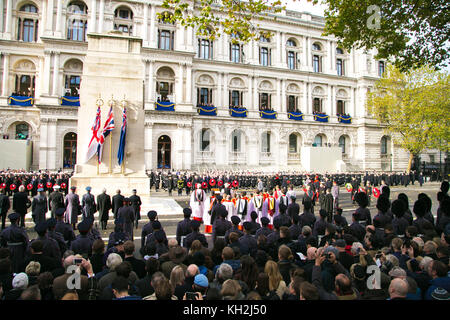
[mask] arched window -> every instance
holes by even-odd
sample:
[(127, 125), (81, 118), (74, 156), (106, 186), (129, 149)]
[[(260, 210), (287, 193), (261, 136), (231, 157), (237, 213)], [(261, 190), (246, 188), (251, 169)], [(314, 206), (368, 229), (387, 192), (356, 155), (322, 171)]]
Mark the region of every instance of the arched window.
[(77, 140), (77, 134), (72, 132), (69, 132), (64, 136), (64, 140), (63, 144), (64, 144), (63, 150), (64, 148), (63, 159), (63, 167), (66, 168), (73, 168), (76, 162)]
[(133, 13), (128, 7), (122, 6), (118, 8), (117, 8), (114, 13), (114, 30), (117, 30), (127, 34), (131, 35), (133, 31)]
[(322, 106), (321, 99), (319, 98), (314, 98), (313, 101), (313, 111), (318, 112), (322, 112)]
[(317, 72), (322, 72), (322, 57), (318, 55), (313, 55), (313, 71), (319, 73)]
[(344, 53), (343, 49), (339, 48), (336, 48), (336, 54), (344, 54)]
[(296, 47), (296, 42), (294, 40), (290, 39), (288, 41), (287, 39), (286, 46), (291, 47)]
[(297, 138), (298, 138), (296, 134), (295, 133), (291, 133), (289, 137), (289, 153), (297, 153)]
[(67, 39), (74, 41), (86, 41), (87, 25), (88, 18), (87, 13), (87, 6), (83, 2), (79, 1), (74, 1), (69, 4), (67, 11), (68, 18), (67, 27), (68, 27), (67, 32)]
[(341, 136), (339, 139), (339, 146), (341, 149), (343, 154), (347, 153), (346, 152), (346, 140), (345, 136)]
[(201, 130), (200, 145), (200, 151), (210, 151), (210, 130), (205, 128)]
[(381, 140), (381, 150), (380, 148), (381, 155), (387, 155), (388, 151), (388, 138), (389, 137), (383, 136)]
[(16, 140), (24, 140), (29, 138), (29, 125), (26, 123), (20, 123), (16, 125), (16, 129), (15, 136)]
[(230, 61), (237, 63), (238, 63), (242, 62), (243, 52), (243, 45), (237, 42), (239, 40), (240, 36), (239, 34), (231, 34), (231, 36), (230, 36), (232, 40), (229, 45), (230, 45), (229, 49), (230, 53)]
[(323, 138), (322, 135), (316, 135), (316, 137), (315, 137), (313, 145), (317, 147), (322, 147), (323, 142)]
[(270, 153), (271, 151), (271, 132), (269, 131), (267, 131), (262, 134), (261, 147), (261, 152), (266, 153)]
[(384, 61), (379, 61), (379, 77), (382, 77), (384, 73), (385, 69), (385, 65)]
[(21, 7), (18, 13), (18, 20), (17, 39), (26, 42), (32, 42), (37, 41), (39, 20), (38, 11), (37, 7), (31, 4), (26, 4)]
[(340, 59), (336, 59), (336, 63), (337, 75), (342, 76), (344, 75), (344, 62), (343, 60), (339, 58)]
[(312, 49), (315, 51), (321, 51), (321, 45), (317, 43), (315, 43), (312, 45)]
[(232, 152), (241, 152), (241, 131), (239, 130), (234, 130), (232, 133), (231, 142), (232, 140)]
[(16, 75), (16, 80), (15, 91), (17, 95), (26, 96), (34, 96), (35, 84), (35, 78), (34, 76), (26, 75)]
[(212, 41), (208, 39), (198, 39), (198, 54), (199, 58), (206, 59), (212, 59), (213, 57), (213, 41)]

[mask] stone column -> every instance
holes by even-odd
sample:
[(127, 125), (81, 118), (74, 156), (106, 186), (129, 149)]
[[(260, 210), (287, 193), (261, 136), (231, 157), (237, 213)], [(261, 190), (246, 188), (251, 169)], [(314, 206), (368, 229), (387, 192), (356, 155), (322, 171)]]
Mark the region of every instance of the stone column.
[(189, 125), (185, 125), (184, 128), (183, 132), (184, 150), (184, 154), (183, 169), (191, 169), (191, 165), (192, 165), (191, 161), (192, 157), (192, 145), (191, 141), (192, 133), (192, 127)]
[(285, 113), (287, 112), (286, 101), (286, 79), (282, 79), (281, 86), (281, 112)]
[(47, 153), (48, 145), (48, 123), (49, 119), (47, 118), (41, 118), (40, 121), (40, 133), (39, 154), (39, 168), (46, 169), (48, 168), (47, 163), (48, 151)]
[(308, 40), (307, 42), (308, 37), (306, 36), (304, 36), (303, 39), (303, 54), (302, 65), (303, 69), (306, 69), (308, 65), (308, 56), (309, 52), (308, 51)]
[(330, 101), (329, 105), (330, 107), (329, 115), (332, 116), (336, 116), (336, 87), (334, 86), (329, 86), (330, 90), (330, 95), (329, 97)]
[(274, 65), (278, 67), (281, 65), (281, 36), (280, 32), (277, 32), (276, 35), (276, 43), (275, 52), (272, 53), (272, 57), (274, 57), (276, 58), (272, 60), (273, 64)]
[(44, 52), (44, 65), (43, 84), (42, 92), (45, 96), (50, 94), (50, 72), (51, 66), (50, 68), (51, 62), (51, 55), (52, 51), (46, 50)]
[(44, 33), (46, 29), (46, 24), (47, 18), (46, 20), (47, 7), (47, 3), (46, 1), (42, 1), (42, 8), (41, 17), (40, 26), (38, 29), (38, 34), (40, 39)]
[(56, 141), (57, 133), (56, 135), (57, 129), (57, 119), (53, 118), (50, 118), (48, 124), (47, 145), (48, 150), (47, 155), (47, 168), (50, 169), (56, 169)]
[(277, 79), (276, 84), (276, 99), (274, 102), (272, 98), (271, 104), (272, 102), (272, 107), (275, 111), (280, 112), (281, 112), (281, 79)]
[(311, 87), (311, 83), (307, 83), (307, 102), (306, 107), (307, 105), (307, 109), (306, 113), (308, 114), (312, 114), (312, 96)]
[(352, 87), (350, 89), (350, 105), (348, 109), (349, 114), (350, 112), (351, 117), (355, 117), (356, 115), (356, 106), (355, 91), (356, 89)]
[(258, 89), (257, 76), (253, 77), (253, 106), (251, 106), (251, 109), (256, 111), (257, 110), (259, 109), (258, 100)]
[(224, 108), (228, 108), (228, 107), (230, 103), (229, 99), (228, 86), (228, 73), (223, 73), (223, 104)]
[(9, 79), (9, 66), (10, 58), (9, 53), (2, 53), (3, 57), (3, 66), (2, 85), (2, 96), (8, 96), (10, 95), (9, 90), (9, 85), (8, 87)]
[(156, 18), (155, 20), (156, 15), (155, 10), (156, 6), (155, 4), (151, 4), (150, 21), (150, 37), (149, 41), (150, 43), (150, 47), (156, 47), (155, 34)]
[(311, 39), (309, 36), (307, 39), (307, 48), (306, 52), (307, 58), (307, 66), (308, 70), (312, 70), (312, 61), (311, 44)]
[(91, 14), (90, 16), (90, 20), (88, 21), (89, 31), (91, 32), (95, 32), (96, 30), (96, 13), (97, 9), (96, 8), (97, 0), (91, 0), (91, 6), (89, 9)]
[[(214, 50), (214, 59), (219, 60), (224, 60), (224, 56), (223, 52), (224, 44), (222, 40), (222, 38), (217, 38), (216, 42), (215, 40), (215, 44), (216, 48)], [(219, 27), (219, 33), (222, 34), (223, 30), (223, 28), (221, 24)], [(221, 37), (223, 37), (222, 35)]]
[(248, 109), (253, 109), (253, 105), (252, 107), (253, 101), (253, 95), (252, 86), (253, 78), (254, 77), (250, 76), (248, 78), (248, 90), (247, 94), (248, 98), (245, 100), (249, 102), (246, 105)]
[(281, 53), (280, 51), (281, 57), (281, 61), (282, 67), (286, 67), (287, 66), (286, 63), (287, 63), (286, 58), (286, 33), (282, 32), (284, 33), (281, 33)]
[(0, 14), (1, 12), (0, 17), (0, 33), (3, 33), (4, 31), (4, 26), (3, 28), (4, 20), (3, 16), (4, 10), (4, 1), (2, 1), (4, 0), (0, 1)]
[(104, 0), (100, 0), (99, 15), (99, 20), (97, 32), (100, 33), (104, 32), (103, 31), (104, 17), (104, 6), (105, 8)]
[(184, 50), (186, 49), (184, 45), (184, 27), (180, 24), (182, 23), (178, 23), (176, 27), (175, 38), (176, 38), (175, 49), (175, 50), (180, 51)]
[(147, 99), (149, 102), (153, 102), (155, 101), (154, 96), (155, 98), (154, 79), (154, 60), (148, 60), (149, 66), (148, 71), (149, 69), (148, 78), (148, 90), (147, 95), (148, 93)]
[(186, 93), (185, 97), (186, 97), (185, 101), (187, 104), (191, 104), (192, 102), (192, 82), (193, 84), (192, 77), (192, 65), (191, 63), (187, 63), (186, 66)]
[(12, 38), (12, 32), (11, 34), (12, 26), (12, 4), (13, 0), (7, 0), (6, 17), (5, 31), (7, 40), (11, 40)]
[(179, 63), (178, 73), (176, 76), (176, 100), (176, 104), (180, 104), (183, 103), (183, 76), (184, 78), (183, 71), (183, 63)]
[(54, 0), (48, 0), (47, 11), (47, 23), (46, 30), (47, 30), (49, 35), (53, 35), (53, 24), (54, 6)]
[[(222, 107), (224, 108), (223, 104), (222, 103), (222, 73), (220, 72), (218, 72), (218, 82), (217, 86), (216, 91), (214, 102), (216, 108), (221, 109)], [(220, 40), (219, 41), (220, 43)], [(196, 104), (196, 101), (195, 102)]]
[(148, 46), (148, 8), (148, 4), (144, 2), (143, 7), (144, 11), (143, 26), (142, 32), (143, 46)]
[(57, 2), (57, 12), (56, 21), (55, 36), (59, 38), (60, 38), (63, 36), (62, 27), (62, 2), (64, 2), (60, 0), (58, 1)]
[(153, 169), (152, 156), (153, 134), (153, 122), (147, 121), (145, 123), (145, 129), (144, 148), (145, 168), (146, 169)]
[(61, 94), (60, 89), (59, 91), (60, 85), (59, 77), (60, 61), (60, 52), (58, 52), (54, 51), (54, 65), (53, 78), (53, 82), (52, 95), (55, 96), (60, 96)]

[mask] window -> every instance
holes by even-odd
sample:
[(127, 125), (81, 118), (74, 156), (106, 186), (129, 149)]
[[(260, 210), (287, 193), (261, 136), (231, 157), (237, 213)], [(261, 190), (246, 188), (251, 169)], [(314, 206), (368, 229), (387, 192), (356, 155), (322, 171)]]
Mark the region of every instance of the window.
[(201, 134), (201, 151), (210, 151), (210, 130), (208, 129), (202, 129)]
[(321, 47), (320, 44), (315, 43), (312, 45), (312, 49), (315, 51), (321, 51)]
[(288, 54), (287, 58), (288, 68), (291, 69), (296, 69), (296, 53), (292, 51), (289, 51)]
[(83, 2), (79, 1), (74, 1), (69, 4), (67, 11), (68, 14), (87, 14), (87, 7)]
[(212, 59), (213, 57), (213, 52), (212, 50), (213, 46), (213, 42), (209, 40), (205, 39), (199, 39), (198, 42), (199, 58), (206, 59)]
[(238, 63), (242, 62), (241, 57), (242, 49), (242, 45), (238, 44), (234, 44), (230, 43), (230, 58), (232, 62)]
[(337, 114), (345, 114), (345, 102), (342, 100), (338, 100), (337, 103)]
[(289, 39), (286, 44), (286, 46), (291, 47), (296, 47), (296, 44), (294, 40)]
[(378, 72), (380, 77), (382, 77), (384, 73), (385, 69), (385, 66), (384, 61), (379, 61), (379, 69), (378, 67), (379, 72)]
[(232, 152), (240, 152), (241, 150), (241, 132), (238, 130), (234, 130), (232, 134)]
[(202, 105), (206, 105), (211, 103), (212, 99), (212, 89), (206, 88), (201, 88), (199, 89), (198, 98), (198, 104)]
[(429, 158), (430, 159), (429, 162), (431, 163), (435, 163), (435, 155), (431, 155), (430, 153)]
[(318, 55), (314, 55), (313, 58), (313, 71), (316, 72), (322, 72), (322, 66), (321, 61), (323, 59), (319, 56)]
[(322, 108), (321, 107), (321, 99), (319, 98), (314, 98), (313, 101), (313, 111), (317, 112), (321, 112)]
[(17, 40), (21, 40), (25, 42), (32, 42), (37, 41), (39, 17), (37, 13), (39, 13), (36, 6), (28, 4), (21, 7), (18, 14), (18, 23), (17, 36)]
[(343, 136), (342, 135), (339, 139), (339, 146), (341, 149), (343, 154), (347, 153), (346, 152), (346, 138)]
[(67, 90), (65, 91), (70, 91), (70, 96), (77, 97), (79, 96), (79, 91), (80, 87), (81, 77), (76, 75), (72, 75), (70, 76), (66, 76), (65, 81), (65, 87)]
[(270, 43), (270, 39), (266, 37), (262, 36), (260, 38), (260, 42), (266, 43)]
[(158, 30), (159, 37), (158, 38), (158, 47), (159, 49), (168, 50), (173, 50), (174, 35), (174, 31), (164, 30)]
[(271, 140), (270, 142), (271, 137), (271, 133), (269, 132), (264, 132), (262, 135), (262, 142), (261, 146), (262, 146), (261, 152), (267, 153), (271, 153), (270, 148)]
[(320, 147), (322, 147), (323, 140), (321, 135), (317, 135), (314, 140), (313, 146)]
[(64, 137), (64, 148), (63, 163), (63, 167), (66, 168), (73, 168), (76, 162), (77, 140), (77, 134), (75, 133), (69, 132), (71, 133), (67, 133)]
[(340, 48), (336, 48), (336, 54), (340, 55), (338, 54), (344, 54), (344, 53), (343, 49)]
[(230, 100), (231, 106), (236, 107), (240, 107), (242, 104), (242, 95), (243, 93), (237, 90), (234, 90), (230, 91)]
[(297, 97), (293, 95), (289, 95), (288, 98), (288, 112), (296, 112), (298, 107), (297, 106), (298, 101), (298, 97)]
[(78, 20), (68, 21), (68, 29), (67, 38), (68, 40), (79, 41), (86, 41), (87, 23), (86, 21)]
[(18, 95), (27, 96), (34, 96), (35, 84), (35, 78), (34, 76), (26, 75), (16, 75), (16, 77), (15, 90)]
[(289, 153), (297, 153), (297, 135), (293, 133), (289, 135)]
[(172, 95), (173, 91), (173, 83), (165, 82), (157, 82), (157, 92), (160, 96), (161, 94), (161, 100), (164, 101), (170, 101), (169, 96), (170, 95)]
[(131, 34), (133, 30), (133, 13), (129, 8), (125, 7), (120, 7), (115, 10), (114, 15), (114, 30), (116, 30), (129, 34)]
[(29, 4), (22, 6), (20, 10), (20, 11), (25, 12), (34, 13), (38, 13), (38, 12), (37, 8), (33, 5)]
[(342, 59), (337, 59), (336, 61), (336, 65), (337, 73), (339, 76), (343, 76), (344, 74), (344, 63)]
[(268, 66), (271, 64), (270, 51), (271, 51), (269, 48), (265, 47), (260, 47), (260, 64), (263, 66)]
[(20, 123), (16, 125), (16, 140), (23, 140), (28, 139), (29, 135), (29, 125), (25, 123)]
[(260, 93), (260, 98), (259, 96), (260, 101), (259, 108), (261, 110), (270, 110), (271, 108), (271, 94), (265, 93)]
[(382, 137), (381, 142), (381, 148), (380, 153), (381, 151), (381, 155), (387, 155), (388, 142), (388, 138), (386, 137)]

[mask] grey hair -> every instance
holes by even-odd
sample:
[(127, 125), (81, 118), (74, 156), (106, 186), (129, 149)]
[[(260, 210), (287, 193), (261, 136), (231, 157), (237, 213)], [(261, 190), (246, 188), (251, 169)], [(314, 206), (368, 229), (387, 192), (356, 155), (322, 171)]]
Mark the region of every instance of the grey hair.
[(19, 192), (23, 192), (25, 189), (26, 188), (22, 185), (20, 186), (19, 187)]
[(363, 245), (359, 242), (354, 242), (352, 245), (351, 249), (351, 253), (354, 255), (356, 255), (357, 252), (356, 252), (358, 248), (363, 248)]
[(112, 254), (109, 254), (106, 262), (106, 266), (112, 271), (120, 264), (124, 261), (123, 260), (121, 256), (119, 254), (115, 253), (110, 253)]
[(419, 265), (421, 269), (427, 271), (429, 264), (434, 260), (431, 257), (427, 256), (426, 256), (421, 260)]
[(222, 263), (217, 270), (216, 275), (216, 279), (219, 280), (225, 281), (229, 279), (232, 279), (233, 275), (233, 271), (232, 267), (228, 264), (226, 263)]
[(303, 226), (302, 230), (302, 234), (307, 233), (311, 234), (312, 232), (312, 230), (310, 226)]
[(394, 267), (398, 267), (399, 265), (399, 261), (397, 257), (391, 254), (389, 254), (386, 256), (386, 260), (391, 262)]

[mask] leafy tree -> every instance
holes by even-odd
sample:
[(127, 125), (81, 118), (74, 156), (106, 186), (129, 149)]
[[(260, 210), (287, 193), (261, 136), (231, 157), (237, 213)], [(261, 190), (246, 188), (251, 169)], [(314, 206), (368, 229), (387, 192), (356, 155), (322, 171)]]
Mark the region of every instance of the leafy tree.
[(375, 83), (375, 89), (368, 94), (367, 105), (369, 111), (392, 137), (395, 143), (409, 152), (410, 156), (407, 170), (409, 173), (414, 155), (417, 155), (426, 148), (436, 148), (445, 152), (449, 151), (450, 125), (450, 74), (436, 71), (433, 67), (427, 66), (402, 72), (394, 66), (389, 65), (383, 77)]
[(394, 63), (402, 72), (412, 68), (417, 68), (428, 64), (438, 68), (447, 66), (449, 57), (448, 51), (449, 47), (450, 22), (450, 1), (437, 0), (312, 0), (316, 4), (320, 1), (329, 8), (325, 11), (326, 24), (324, 34), (329, 35), (333, 34), (339, 39), (342, 46), (349, 50), (353, 48), (364, 48), (369, 49), (376, 48), (378, 52), (377, 59), (393, 59)]

